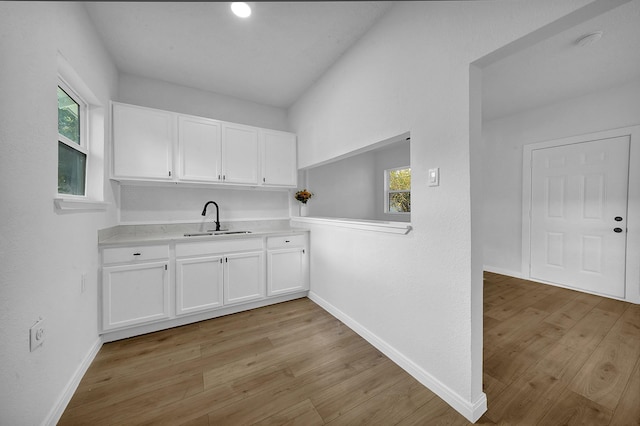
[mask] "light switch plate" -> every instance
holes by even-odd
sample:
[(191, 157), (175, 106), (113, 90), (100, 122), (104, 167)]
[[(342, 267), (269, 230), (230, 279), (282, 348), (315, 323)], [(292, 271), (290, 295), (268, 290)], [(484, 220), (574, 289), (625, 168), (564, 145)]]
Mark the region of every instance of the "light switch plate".
[(439, 186), (439, 168), (432, 168), (428, 170), (428, 186)]

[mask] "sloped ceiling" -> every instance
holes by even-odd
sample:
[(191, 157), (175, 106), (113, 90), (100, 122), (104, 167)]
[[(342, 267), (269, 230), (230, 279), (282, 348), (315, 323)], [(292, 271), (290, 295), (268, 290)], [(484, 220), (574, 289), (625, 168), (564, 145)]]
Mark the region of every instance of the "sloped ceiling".
[(264, 104), (285, 108), (289, 106), (388, 10), (393, 2), (342, 1), (338, 2), (252, 2), (253, 14), (247, 19), (239, 19), (230, 12), (230, 2), (89, 2), (85, 4), (91, 19), (121, 72), (142, 76), (227, 95)]
[[(393, 2), (357, 1), (335, 1), (331, 2), (253, 2), (253, 15), (244, 21), (232, 15), (226, 2), (85, 2), (88, 13), (120, 71), (278, 107), (287, 108), (392, 7)], [(633, 1), (489, 66), (483, 70), (483, 117), (488, 120), (621, 84), (640, 77), (640, 0)], [(593, 31), (603, 31), (604, 35), (598, 43), (585, 47), (577, 47), (576, 39)]]
[[(635, 0), (610, 11), (510, 56), (483, 69), (483, 120), (490, 120), (504, 116), (623, 84), (640, 78), (640, 0)], [(579, 46), (576, 41), (583, 36), (597, 31), (603, 31), (602, 38), (596, 43), (586, 46)]]

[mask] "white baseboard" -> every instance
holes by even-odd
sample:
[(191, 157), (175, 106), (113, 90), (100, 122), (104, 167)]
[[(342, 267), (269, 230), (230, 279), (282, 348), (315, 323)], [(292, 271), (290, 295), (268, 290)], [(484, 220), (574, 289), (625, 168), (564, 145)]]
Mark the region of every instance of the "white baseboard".
[(69, 381), (63, 392), (45, 420), (41, 425), (54, 426), (57, 424), (74, 394), (81, 380), (96, 356), (103, 345), (103, 340), (99, 336), (98, 338), (89, 351), (82, 362), (78, 367)]
[(483, 267), (484, 271), (485, 271), (502, 275), (510, 276), (512, 277), (525, 279), (524, 275), (519, 271), (510, 270), (502, 268), (492, 266), (488, 265), (484, 265)]
[(471, 422), (477, 421), (487, 409), (487, 403), (486, 394), (482, 393), (478, 400), (472, 402), (467, 400), (452, 390), (413, 362), (386, 342), (380, 338), (349, 316), (313, 292), (310, 292), (308, 297), (317, 304), (349, 327), (374, 346), (421, 383), (435, 393), (457, 411)]

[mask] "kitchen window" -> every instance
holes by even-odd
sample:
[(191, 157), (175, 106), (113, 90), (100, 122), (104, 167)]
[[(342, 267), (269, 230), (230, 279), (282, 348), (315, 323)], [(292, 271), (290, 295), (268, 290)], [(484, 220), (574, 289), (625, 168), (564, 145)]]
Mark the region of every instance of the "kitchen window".
[(110, 203), (104, 202), (105, 138), (105, 129), (108, 125), (108, 113), (96, 95), (60, 52), (57, 57), (58, 73), (57, 98), (58, 102), (58, 174), (56, 195), (53, 200), (57, 212), (105, 211)]
[(407, 214), (411, 212), (411, 171), (410, 167), (397, 168), (385, 170), (385, 213), (394, 214)]
[(58, 194), (86, 197), (88, 152), (87, 136), (87, 104), (66, 84), (61, 79), (57, 88), (58, 110)]

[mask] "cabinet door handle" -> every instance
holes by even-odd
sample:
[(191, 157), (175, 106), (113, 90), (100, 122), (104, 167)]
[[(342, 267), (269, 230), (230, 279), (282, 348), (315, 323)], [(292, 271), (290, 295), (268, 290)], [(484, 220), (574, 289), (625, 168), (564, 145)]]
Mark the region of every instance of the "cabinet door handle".
[(139, 252), (135, 253), (133, 253), (133, 256), (139, 256), (142, 254)]
[(263, 177), (263, 183), (266, 183), (266, 178)]
[(290, 240), (285, 240), (285, 243), (290, 243)]
[(170, 170), (168, 173), (169, 177), (173, 176), (172, 175), (172, 173)]
[(304, 250), (303, 248), (302, 253), (305, 254), (305, 249)]
[(164, 270), (167, 271), (168, 269), (168, 267), (165, 263), (164, 268)]

